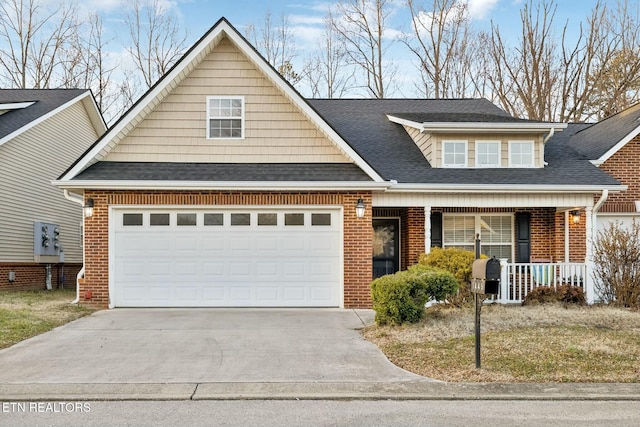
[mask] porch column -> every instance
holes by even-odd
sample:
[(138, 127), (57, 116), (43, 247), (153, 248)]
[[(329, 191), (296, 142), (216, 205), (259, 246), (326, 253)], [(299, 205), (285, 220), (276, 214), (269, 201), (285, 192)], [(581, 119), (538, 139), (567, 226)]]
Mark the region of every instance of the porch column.
[(569, 216), (569, 212), (568, 210), (564, 212), (564, 262), (566, 263), (570, 262), (570, 239), (569, 220), (570, 220)]
[(431, 206), (424, 206), (425, 220), (424, 231), (425, 243), (425, 254), (429, 254), (431, 246)]
[(586, 270), (584, 279), (585, 289), (585, 294), (588, 304), (593, 304), (595, 301), (595, 287), (591, 275), (593, 259), (592, 243), (593, 245), (593, 231), (592, 227), (593, 223), (593, 207), (585, 207), (586, 217), (585, 223), (586, 229), (586, 255), (585, 260)]

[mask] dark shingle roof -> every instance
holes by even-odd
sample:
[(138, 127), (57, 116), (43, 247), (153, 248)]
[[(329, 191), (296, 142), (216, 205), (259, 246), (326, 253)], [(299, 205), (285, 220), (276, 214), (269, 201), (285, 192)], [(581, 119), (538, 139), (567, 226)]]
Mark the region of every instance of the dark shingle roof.
[(134, 180), (151, 181), (158, 180), (181, 181), (240, 181), (249, 182), (272, 181), (276, 182), (291, 181), (372, 181), (357, 165), (346, 163), (338, 163), (324, 164), (318, 163), (296, 164), (289, 163), (267, 164), (197, 163), (137, 162), (114, 162), (102, 161), (91, 166), (78, 175), (75, 179), (80, 180)]
[(42, 116), (45, 115), (87, 91), (86, 89), (0, 89), (0, 104), (31, 102), (36, 102), (27, 108), (12, 110), (0, 115), (0, 139), (27, 125)]
[(590, 163), (584, 156), (579, 154), (566, 145), (548, 141), (544, 159), (549, 163), (545, 168), (490, 168), (484, 169), (432, 168), (419, 149), (401, 125), (390, 122), (385, 116), (395, 111), (402, 111), (409, 114), (431, 115), (441, 117), (456, 116), (459, 121), (472, 121), (481, 115), (508, 119), (509, 115), (486, 99), (435, 100), (414, 100), (396, 99), (364, 100), (309, 100), (311, 104), (344, 139), (380, 174), (387, 180), (395, 180), (401, 183), (474, 184), (518, 185), (523, 184), (546, 185), (618, 185), (617, 181)]
[(619, 113), (581, 130), (572, 138), (569, 144), (573, 149), (583, 154), (591, 160), (597, 160), (632, 132), (640, 127), (640, 104), (635, 105)]
[(438, 112), (418, 113), (415, 112), (411, 113), (390, 113), (390, 115), (403, 119), (420, 123), (430, 122), (441, 123), (500, 123), (539, 123), (532, 121), (513, 117), (504, 112), (504, 114), (491, 114), (469, 113), (444, 113)]

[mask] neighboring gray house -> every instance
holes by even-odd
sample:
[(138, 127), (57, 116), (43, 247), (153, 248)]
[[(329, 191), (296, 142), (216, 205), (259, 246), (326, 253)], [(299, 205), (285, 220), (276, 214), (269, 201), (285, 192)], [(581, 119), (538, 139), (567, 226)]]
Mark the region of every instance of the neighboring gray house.
[[(51, 185), (52, 181), (106, 131), (106, 125), (90, 91), (77, 89), (54, 89), (48, 90), (24, 89), (1, 89), (0, 97), (0, 290), (13, 289), (44, 289), (48, 284), (52, 287), (75, 286), (75, 276), (83, 263), (81, 239), (82, 209), (78, 203), (65, 199), (63, 191)], [(38, 231), (34, 231), (34, 223), (43, 223)], [(46, 242), (41, 241), (46, 233)], [(34, 239), (40, 240), (34, 245)]]

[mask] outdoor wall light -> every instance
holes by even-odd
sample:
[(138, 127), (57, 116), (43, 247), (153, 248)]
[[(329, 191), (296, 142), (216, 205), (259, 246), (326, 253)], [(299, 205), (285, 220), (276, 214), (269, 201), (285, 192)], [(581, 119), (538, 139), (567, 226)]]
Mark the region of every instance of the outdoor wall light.
[(580, 221), (580, 211), (578, 210), (573, 210), (569, 212), (573, 223), (577, 225)]
[(362, 218), (365, 216), (365, 212), (366, 206), (362, 198), (359, 198), (356, 205), (355, 210), (356, 208), (356, 215), (358, 218)]
[(84, 216), (86, 217), (90, 217), (93, 215), (94, 205), (94, 199), (90, 198), (89, 197), (86, 201), (85, 205), (83, 207)]

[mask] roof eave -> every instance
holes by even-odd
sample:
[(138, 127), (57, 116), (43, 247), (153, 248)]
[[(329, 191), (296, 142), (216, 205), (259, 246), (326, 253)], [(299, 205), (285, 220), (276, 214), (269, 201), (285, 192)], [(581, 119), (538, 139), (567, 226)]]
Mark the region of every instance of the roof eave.
[(404, 183), (394, 185), (387, 191), (392, 192), (445, 193), (482, 193), (495, 194), (496, 192), (505, 193), (598, 193), (607, 190), (610, 192), (621, 192), (627, 189), (627, 185), (542, 185), (520, 184), (435, 184), (427, 183), (423, 184), (417, 183)]
[(116, 180), (55, 180), (50, 183), (58, 188), (70, 190), (74, 189), (79, 190), (89, 189), (102, 190), (207, 190), (230, 191), (304, 191), (308, 190), (319, 191), (336, 191), (367, 190), (376, 191), (385, 190), (391, 186), (392, 182), (356, 181), (224, 181), (181, 181), (139, 180), (134, 181)]
[(567, 128), (567, 123), (539, 123), (517, 122), (417, 122), (404, 119), (391, 115), (387, 115), (388, 119), (392, 122), (420, 130), (421, 132), (446, 133), (472, 132), (477, 133), (545, 133), (553, 131), (561, 131)]

